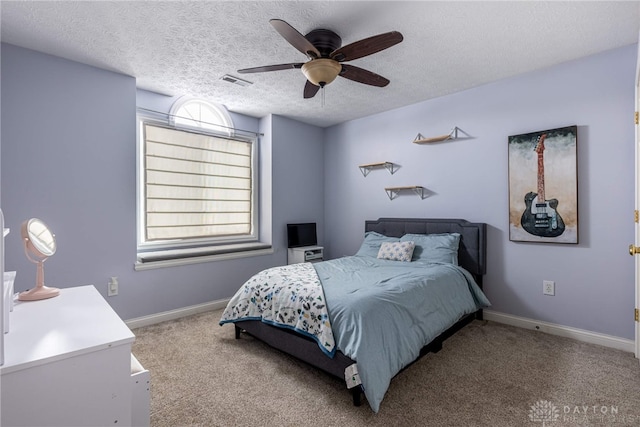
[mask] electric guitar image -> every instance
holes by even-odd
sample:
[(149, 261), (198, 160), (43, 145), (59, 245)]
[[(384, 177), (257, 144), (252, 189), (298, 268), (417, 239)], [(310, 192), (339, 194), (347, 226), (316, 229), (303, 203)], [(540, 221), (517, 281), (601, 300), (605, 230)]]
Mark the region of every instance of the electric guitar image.
[(557, 199), (546, 200), (544, 186), (544, 159), (543, 154), (545, 149), (544, 144), (546, 133), (538, 137), (537, 143), (534, 149), (537, 153), (537, 163), (538, 167), (537, 182), (537, 194), (532, 192), (527, 193), (524, 198), (526, 208), (521, 217), (521, 224), (526, 231), (531, 234), (542, 237), (556, 237), (561, 235), (565, 229), (565, 225), (560, 215), (556, 210), (558, 203)]

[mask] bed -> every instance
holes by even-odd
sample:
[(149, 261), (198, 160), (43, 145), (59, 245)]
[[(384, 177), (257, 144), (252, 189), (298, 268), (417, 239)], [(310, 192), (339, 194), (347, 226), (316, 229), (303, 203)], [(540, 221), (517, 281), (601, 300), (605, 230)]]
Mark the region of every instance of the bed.
[(219, 324), (234, 323), (236, 339), (244, 332), (345, 381), (346, 387), (351, 390), (354, 404), (360, 406), (363, 393), (373, 411), (377, 412), (392, 378), (427, 353), (440, 351), (444, 340), (475, 318), (482, 319), (482, 309), (490, 305), (481, 290), (486, 267), (486, 224), (454, 219), (382, 218), (365, 222), (364, 241), (356, 254), (314, 264), (306, 263), (271, 268), (257, 274), (243, 285), (230, 301)]

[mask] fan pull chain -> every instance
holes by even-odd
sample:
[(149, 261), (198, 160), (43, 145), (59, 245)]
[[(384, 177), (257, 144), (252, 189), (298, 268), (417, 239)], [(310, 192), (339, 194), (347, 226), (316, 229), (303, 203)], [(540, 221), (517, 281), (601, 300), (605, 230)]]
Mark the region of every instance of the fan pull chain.
[(325, 103), (325, 90), (324, 86), (322, 87), (321, 88), (321, 105), (324, 109)]

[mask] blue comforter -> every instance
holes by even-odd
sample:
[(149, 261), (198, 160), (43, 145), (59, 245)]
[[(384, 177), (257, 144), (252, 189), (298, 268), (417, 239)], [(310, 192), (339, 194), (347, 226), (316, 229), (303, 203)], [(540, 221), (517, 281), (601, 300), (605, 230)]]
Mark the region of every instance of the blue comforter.
[(323, 287), (334, 336), (338, 349), (356, 362), (366, 397), (372, 409), (377, 413), (392, 378), (402, 369), (418, 357), (421, 348), (447, 329), (465, 315), (490, 305), (488, 300), (466, 270), (452, 264), (389, 261), (360, 256), (350, 256), (314, 264)]

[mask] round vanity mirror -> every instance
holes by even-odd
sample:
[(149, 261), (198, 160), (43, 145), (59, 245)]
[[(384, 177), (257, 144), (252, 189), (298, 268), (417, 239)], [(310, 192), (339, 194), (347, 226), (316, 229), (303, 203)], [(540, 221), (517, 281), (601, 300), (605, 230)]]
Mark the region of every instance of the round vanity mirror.
[(43, 262), (56, 253), (56, 244), (54, 235), (43, 221), (37, 218), (33, 218), (22, 223), (21, 234), (25, 247), (25, 253), (28, 259), (37, 264), (36, 285), (33, 289), (20, 293), (18, 299), (24, 301), (28, 301), (39, 300), (54, 297), (59, 295), (59, 289), (48, 287), (44, 285), (44, 271)]
[(23, 238), (28, 238), (28, 242), (33, 246), (28, 250), (35, 256), (39, 258), (47, 258), (53, 255), (56, 250), (56, 244), (54, 235), (42, 221), (36, 218), (34, 218), (27, 221), (24, 226), (27, 236), (23, 236)]

